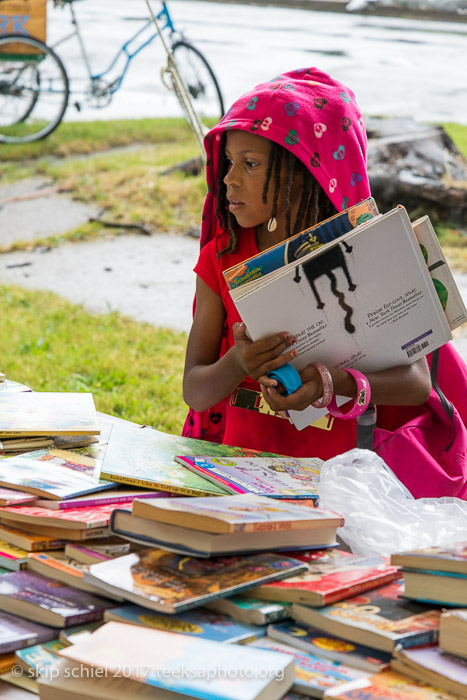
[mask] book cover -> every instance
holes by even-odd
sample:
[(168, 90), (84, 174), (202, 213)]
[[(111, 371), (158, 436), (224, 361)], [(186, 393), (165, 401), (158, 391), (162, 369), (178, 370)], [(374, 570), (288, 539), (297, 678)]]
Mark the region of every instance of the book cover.
[(405, 676), (392, 670), (386, 670), (381, 673), (358, 681), (351, 682), (326, 692), (324, 696), (325, 700), (332, 698), (339, 700), (353, 700), (357, 698), (367, 700), (459, 700), (458, 696), (426, 684), (409, 679)]
[(404, 579), (405, 590), (404, 594), (407, 598), (430, 602), (436, 605), (448, 605), (462, 607), (467, 607), (467, 574), (461, 574), (449, 572), (422, 570), (417, 570), (403, 569), (402, 572)]
[(54, 653), (41, 644), (37, 644), (24, 649), (17, 650), (15, 655), (18, 663), (26, 672), (27, 676), (36, 678), (47, 674), (47, 670), (56, 662), (59, 657)]
[(443, 612), (440, 619), (439, 642), (439, 646), (444, 652), (452, 654), (467, 660), (467, 610), (460, 610), (452, 610)]
[(254, 641), (248, 644), (248, 648), (261, 648), (272, 652), (290, 655), (294, 660), (296, 678), (292, 689), (321, 699), (326, 689), (335, 687), (344, 683), (368, 677), (363, 671), (351, 668), (338, 661), (328, 659), (311, 653), (307, 653), (295, 647), (265, 637)]
[(54, 536), (49, 536), (41, 534), (34, 534), (29, 531), (25, 531), (15, 528), (8, 527), (0, 523), (0, 538), (12, 545), (29, 552), (41, 551), (57, 549), (62, 549), (65, 545), (65, 540)]
[(253, 451), (165, 433), (151, 428), (139, 429), (115, 423), (112, 429), (103, 461), (101, 477), (115, 481), (149, 488), (196, 496), (225, 495), (226, 491), (190, 471), (174, 461), (175, 456), (181, 454), (187, 455), (196, 454), (225, 457), (232, 456), (275, 456), (270, 453), (258, 453)]
[(91, 529), (107, 527), (112, 511), (118, 507), (131, 507), (131, 501), (123, 504), (108, 504), (63, 510), (53, 510), (31, 506), (4, 507), (0, 508), (0, 522), (13, 522), (22, 527), (28, 525), (47, 528), (51, 527), (73, 529)]
[(412, 223), (413, 229), (432, 279), (433, 283), (452, 332), (467, 321), (467, 311), (461, 295), (445, 257), (435, 232), (428, 216), (424, 216)]
[(223, 496), (218, 498), (204, 497), (185, 497), (166, 499), (147, 499), (140, 502), (137, 498), (133, 503), (132, 511), (134, 515), (154, 520), (158, 522), (182, 526), (191, 529), (214, 533), (239, 533), (299, 530), (343, 526), (343, 517), (331, 511), (318, 508), (310, 508), (254, 494), (244, 494), (240, 496)]
[(0, 565), (8, 570), (16, 571), (25, 568), (27, 564), (28, 553), (25, 549), (12, 545), (4, 540), (0, 540)]
[(436, 642), (438, 637), (440, 610), (401, 598), (404, 593), (404, 582), (400, 580), (387, 585), (321, 608), (314, 608), (296, 603), (292, 604), (292, 617), (297, 621), (317, 628), (350, 641), (363, 644), (385, 651), (392, 651), (398, 643), (404, 647), (418, 646)]
[(35, 501), (35, 496), (24, 492), (2, 487), (0, 490), (0, 506), (17, 505)]
[(303, 563), (283, 555), (266, 553), (245, 556), (215, 557), (204, 559), (178, 555), (159, 549), (146, 549), (113, 560), (90, 566), (89, 572), (83, 572), (83, 579), (106, 591), (120, 595), (125, 599), (158, 611), (172, 613), (181, 612), (204, 604), (213, 600), (238, 593), (259, 584), (262, 581), (285, 577), (304, 569)]
[(198, 608), (173, 615), (153, 612), (142, 606), (131, 604), (107, 610), (104, 615), (104, 621), (114, 621), (143, 626), (175, 633), (179, 633), (228, 644), (245, 643), (267, 634), (265, 628), (255, 627), (237, 622), (226, 615), (204, 608)]
[(337, 214), (324, 221), (319, 223), (252, 257), (226, 270), (224, 275), (228, 288), (232, 289), (259, 278), (308, 253), (324, 244), (337, 239), (354, 228), (378, 215), (378, 211), (374, 198), (368, 198), (360, 203)]
[[(323, 606), (380, 586), (400, 578), (400, 572), (398, 567), (389, 565), (387, 558), (377, 555), (366, 556), (354, 555), (336, 550), (329, 554), (328, 560), (311, 562), (307, 571), (297, 576), (289, 578), (283, 581), (266, 585), (254, 590), (252, 594), (264, 599), (286, 602), (295, 602), (313, 606)], [(300, 553), (296, 552), (296, 557), (300, 559)]]
[(107, 668), (112, 674), (123, 668), (129, 672), (125, 676), (156, 687), (169, 689), (173, 692), (208, 700), (255, 700), (259, 698), (279, 700), (293, 684), (294, 672), (293, 660), (287, 655), (252, 648), (241, 645), (229, 645), (179, 634), (113, 622), (109, 622), (97, 630), (87, 640), (62, 650), (59, 655), (85, 666)]
[(263, 626), (275, 621), (284, 620), (290, 617), (290, 610), (291, 604), (287, 603), (277, 603), (239, 596), (233, 596), (217, 600), (207, 604), (207, 608), (226, 614), (235, 620), (249, 624)]
[(53, 629), (5, 612), (0, 612), (0, 654), (4, 654), (39, 643), (49, 641), (55, 638), (57, 632)]
[(467, 574), (467, 541), (464, 541), (442, 546), (435, 546), (393, 554), (391, 556), (391, 563), (398, 566), (414, 569), (440, 571), (456, 573)]
[(53, 449), (45, 449), (29, 452), (24, 455), (8, 457), (0, 460), (0, 486), (11, 486), (21, 491), (38, 496), (44, 496), (49, 499), (60, 500), (115, 487), (112, 481), (99, 480), (100, 461), (70, 451)]
[[(369, 372), (412, 363), (450, 340), (452, 335), (404, 207), (399, 207), (345, 235), (336, 242), (321, 247), (304, 257), (261, 279), (259, 283), (251, 283), (230, 291), (233, 301), (253, 340), (264, 338), (280, 331), (287, 331), (298, 339), (294, 349), (299, 353), (291, 363), (298, 371), (309, 363), (326, 357), (328, 365), (340, 368), (350, 367)], [(302, 411), (291, 411), (289, 417), (298, 429), (302, 429), (326, 413), (326, 409), (309, 408)]]
[(394, 658), (391, 665), (394, 670), (410, 677), (417, 681), (425, 682), (463, 697), (467, 697), (467, 661), (448, 654), (444, 654), (438, 646), (409, 649), (397, 648), (394, 653)]
[(249, 493), (281, 499), (304, 499), (308, 498), (318, 501), (318, 486), (320, 475), (320, 467), (323, 462), (320, 458), (265, 457), (261, 458), (229, 457), (176, 456), (175, 460), (192, 471), (225, 489), (228, 493), (237, 494)]
[(47, 624), (56, 627), (65, 627), (102, 619), (104, 610), (115, 604), (102, 597), (98, 597), (29, 571), (20, 571), (7, 573), (0, 577), (0, 610), (6, 610), (32, 621)]
[(0, 393), (0, 438), (11, 436), (47, 436), (59, 434), (100, 434), (92, 393), (40, 392), (17, 392), (6, 396)]
[[(107, 489), (99, 492), (61, 501), (56, 501), (45, 499), (35, 499), (35, 506), (55, 510), (67, 510), (71, 508), (83, 508), (97, 505), (114, 504), (122, 504), (130, 502), (136, 498), (140, 499), (151, 498), (166, 498), (174, 495), (163, 491), (146, 491), (142, 489), (135, 490), (115, 488), (117, 489)], [(113, 487), (117, 484), (110, 482)], [(0, 505), (3, 505), (0, 501)]]
[(329, 659), (339, 661), (350, 667), (359, 669), (366, 672), (376, 673), (389, 667), (391, 659), (390, 653), (377, 650), (360, 644), (356, 644), (334, 636), (326, 635), (320, 630), (310, 627), (306, 627), (289, 620), (268, 625), (267, 636), (280, 642), (286, 643), (313, 654)]

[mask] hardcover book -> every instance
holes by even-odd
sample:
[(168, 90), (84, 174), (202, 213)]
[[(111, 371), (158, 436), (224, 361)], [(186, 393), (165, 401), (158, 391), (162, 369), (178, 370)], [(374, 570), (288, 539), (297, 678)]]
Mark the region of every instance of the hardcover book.
[(233, 456), (275, 456), (270, 453), (258, 453), (253, 451), (165, 433), (151, 428), (139, 429), (116, 424), (112, 429), (103, 461), (101, 477), (114, 481), (152, 489), (158, 489), (186, 495), (197, 496), (226, 495), (226, 491), (178, 464), (174, 460), (175, 455), (184, 455), (199, 454), (224, 457)]
[(326, 691), (324, 696), (325, 700), (333, 699), (338, 700), (354, 700), (358, 698), (366, 700), (459, 700), (458, 696), (426, 684), (409, 679), (405, 676), (390, 670), (386, 670), (381, 673), (358, 681), (352, 681), (334, 689)]
[(115, 604), (103, 598), (92, 595), (29, 571), (8, 572), (0, 577), (0, 610), (5, 610), (32, 621), (56, 627), (65, 627), (102, 619), (104, 610)]
[(210, 601), (244, 591), (266, 580), (273, 580), (291, 575), (303, 569), (303, 563), (283, 555), (267, 553), (238, 557), (220, 557), (205, 559), (181, 556), (159, 549), (146, 549), (113, 560), (90, 566), (89, 572), (83, 572), (83, 579), (101, 588), (104, 596), (107, 591), (121, 596), (127, 600), (161, 612), (176, 613), (203, 605)]
[(6, 396), (0, 393), (0, 437), (27, 436), (48, 436), (60, 434), (100, 434), (92, 393), (43, 392), (17, 392)]
[(400, 580), (381, 587), (322, 608), (314, 608), (296, 603), (292, 604), (292, 617), (298, 622), (314, 627), (352, 642), (364, 644), (370, 647), (390, 652), (399, 644), (406, 648), (436, 642), (438, 637), (440, 610), (401, 598), (404, 592), (404, 583)]
[(113, 608), (104, 613), (104, 622), (114, 621), (143, 626), (175, 633), (179, 633), (228, 644), (245, 643), (267, 634), (265, 628), (257, 627), (236, 622), (226, 615), (204, 608), (198, 608), (173, 615), (153, 612), (142, 606), (132, 604)]
[(428, 216), (423, 216), (412, 224), (413, 229), (432, 279), (441, 304), (449, 324), (451, 331), (464, 324), (467, 320), (467, 310), (438, 240), (435, 232)]
[(286, 619), (290, 617), (290, 604), (286, 603), (277, 603), (238, 596), (231, 596), (231, 597), (220, 599), (207, 604), (207, 608), (226, 614), (235, 620), (252, 625), (263, 626), (272, 622)]
[(430, 684), (462, 697), (467, 697), (467, 661), (442, 652), (438, 646), (409, 649), (397, 648), (394, 653), (394, 658), (391, 665), (395, 671), (406, 675), (415, 680)]
[(0, 486), (12, 486), (20, 491), (54, 500), (60, 500), (115, 487), (112, 481), (99, 480), (100, 463), (92, 458), (69, 451), (52, 449), (46, 449), (30, 452), (21, 456), (8, 457), (0, 461)]
[(259, 253), (243, 262), (235, 265), (224, 272), (225, 280), (229, 289), (233, 289), (253, 280), (260, 278), (290, 262), (300, 258), (324, 244), (337, 239), (354, 228), (378, 215), (378, 211), (374, 198), (368, 198), (360, 203), (343, 211), (316, 225), (303, 231), (268, 249)]
[(467, 610), (460, 610), (444, 611), (441, 616), (439, 635), (439, 645), (442, 650), (447, 653), (452, 654), (467, 660)]
[[(298, 339), (295, 348), (299, 355), (290, 363), (298, 370), (326, 356), (329, 366), (341, 368), (351, 367), (369, 372), (412, 363), (449, 341), (452, 335), (406, 211), (400, 206), (384, 215), (376, 218), (357, 229), (260, 279), (229, 291), (253, 341), (268, 337), (280, 331), (287, 331)], [(309, 408), (302, 411), (291, 411), (289, 417), (299, 430), (326, 414), (326, 409)]]
[(95, 631), (87, 640), (62, 650), (59, 655), (85, 666), (107, 669), (110, 674), (119, 674), (119, 670), (125, 668), (125, 677), (137, 680), (150, 686), (166, 689), (178, 694), (210, 700), (280, 700), (294, 682), (294, 662), (288, 655), (269, 652), (240, 645), (227, 645), (183, 635), (114, 622), (110, 622)]
[(325, 635), (321, 630), (301, 625), (289, 620), (284, 622), (269, 624), (267, 631), (267, 636), (278, 641), (294, 646), (308, 653), (315, 654), (321, 657), (341, 662), (347, 666), (371, 673), (376, 673), (389, 667), (391, 659), (391, 653), (381, 651), (359, 644), (352, 643), (334, 636)]
[(348, 667), (338, 661), (333, 661), (310, 653), (306, 653), (295, 647), (265, 637), (254, 641), (248, 644), (248, 648), (261, 648), (272, 652), (290, 655), (294, 659), (296, 679), (293, 686), (294, 690), (316, 698), (322, 698), (326, 689), (335, 687), (347, 682), (368, 677), (363, 671)]
[(467, 574), (467, 540), (449, 545), (428, 547), (421, 549), (392, 554), (391, 559), (392, 564), (406, 568), (424, 570), (430, 570), (451, 573)]
[[(337, 550), (329, 554), (325, 561), (310, 561), (308, 570), (298, 576), (263, 586), (258, 589), (254, 589), (251, 594), (263, 599), (284, 602), (294, 602), (312, 606), (323, 606), (380, 586), (400, 578), (400, 572), (398, 567), (388, 565), (386, 557), (375, 555), (369, 556), (353, 555)], [(297, 558), (301, 558), (298, 552)]]
[(233, 457), (175, 456), (175, 460), (195, 473), (218, 485), (229, 493), (236, 494), (251, 493), (281, 499), (312, 499), (318, 501), (318, 486), (320, 475), (320, 468), (323, 460), (316, 458), (269, 457), (257, 458)]
[(0, 654), (4, 654), (39, 643), (48, 641), (54, 639), (56, 635), (56, 631), (49, 627), (32, 622), (6, 612), (0, 612)]

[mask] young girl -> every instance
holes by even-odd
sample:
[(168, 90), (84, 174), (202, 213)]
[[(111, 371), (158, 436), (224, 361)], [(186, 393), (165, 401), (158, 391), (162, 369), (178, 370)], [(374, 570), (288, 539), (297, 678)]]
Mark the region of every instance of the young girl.
[(333, 394), (356, 399), (366, 380), (366, 399), (380, 406), (387, 406), (386, 424), (389, 430), (409, 419), (430, 394), (430, 375), (425, 357), (411, 364), (368, 374), (363, 379), (345, 370), (326, 367), (326, 357), (300, 371), (302, 386), (295, 392), (284, 396), (277, 381), (266, 374), (286, 364), (295, 357), (295, 339), (285, 329), (270, 338), (252, 343), (229, 295), (222, 271), (370, 196), (366, 164), (367, 139), (362, 117), (351, 90), (315, 67), (283, 74), (241, 97), (206, 137), (208, 193), (203, 214), (201, 253), (197, 264), (196, 309), (188, 342), (184, 378), (184, 399), (192, 409), (184, 434), (212, 439), (211, 432), (195, 433), (197, 413), (210, 409), (211, 424), (222, 425), (223, 433), (218, 439), (228, 444), (294, 456), (317, 456), (327, 459), (356, 446), (356, 420), (326, 419), (298, 432), (280, 413), (289, 409), (300, 410), (315, 402), (327, 405)]

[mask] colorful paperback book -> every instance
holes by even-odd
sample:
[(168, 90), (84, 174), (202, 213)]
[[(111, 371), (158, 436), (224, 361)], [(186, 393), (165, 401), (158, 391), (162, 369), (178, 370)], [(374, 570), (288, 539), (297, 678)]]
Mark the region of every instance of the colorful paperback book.
[(101, 588), (104, 596), (106, 591), (119, 595), (127, 600), (161, 612), (176, 613), (203, 605), (210, 601), (244, 591), (266, 580), (273, 580), (297, 573), (304, 568), (303, 563), (289, 557), (271, 553), (203, 559), (178, 555), (159, 549), (146, 549), (113, 560), (90, 566), (89, 571), (83, 573), (83, 579)]
[(306, 653), (295, 647), (265, 637), (254, 641), (248, 644), (248, 648), (260, 648), (276, 653), (288, 654), (294, 659), (296, 680), (292, 689), (313, 697), (322, 698), (326, 689), (335, 687), (347, 682), (369, 677), (365, 673), (357, 669), (348, 667), (338, 661), (333, 661), (317, 655)]
[(53, 510), (31, 506), (4, 507), (0, 508), (0, 522), (7, 521), (13, 523), (18, 527), (33, 526), (40, 528), (53, 527), (80, 530), (101, 528), (107, 526), (112, 512), (116, 507), (131, 507), (131, 501), (123, 504), (108, 504), (92, 506), (85, 508), (79, 508), (63, 510)]
[(448, 545), (427, 547), (422, 549), (414, 550), (393, 554), (391, 557), (391, 563), (405, 568), (437, 571), (451, 573), (467, 574), (467, 541), (462, 541)]
[(368, 198), (360, 203), (343, 211), (324, 221), (291, 237), (280, 243), (230, 268), (223, 273), (229, 290), (235, 288), (253, 280), (260, 278), (290, 262), (300, 258), (324, 244), (337, 239), (354, 228), (378, 215), (378, 211), (374, 198)]
[(458, 696), (444, 691), (439, 688), (412, 680), (401, 674), (391, 670), (386, 670), (378, 674), (374, 675), (366, 679), (350, 682), (341, 686), (327, 691), (324, 696), (325, 700), (333, 698), (337, 700), (453, 700), (459, 700)]
[[(294, 602), (312, 606), (324, 606), (368, 590), (373, 589), (400, 578), (400, 572), (398, 567), (389, 565), (387, 558), (378, 555), (364, 556), (351, 554), (336, 550), (328, 555), (324, 561), (317, 560), (309, 562), (309, 569), (298, 576), (292, 577), (280, 582), (266, 585), (254, 590), (251, 594), (263, 599), (284, 602)], [(296, 557), (301, 560), (301, 555), (297, 551)]]
[[(101, 492), (94, 493), (72, 498), (62, 501), (54, 501), (46, 499), (39, 499), (35, 500), (35, 506), (55, 510), (67, 510), (73, 508), (80, 508), (89, 507), (97, 505), (116, 504), (122, 504), (130, 502), (136, 498), (140, 499), (153, 498), (167, 498), (174, 494), (162, 491), (146, 491), (142, 489), (135, 490), (115, 488), (117, 489), (107, 489)], [(113, 487), (117, 484), (110, 482)]]
[(240, 596), (232, 596), (230, 597), (217, 600), (206, 605), (209, 609), (224, 613), (234, 619), (247, 624), (262, 626), (266, 625), (272, 622), (286, 619), (290, 617), (290, 609), (291, 605), (288, 603), (275, 603), (267, 601), (247, 598)]
[(47, 670), (56, 662), (59, 657), (56, 653), (54, 653), (41, 644), (37, 644), (24, 649), (17, 650), (15, 654), (18, 664), (23, 668), (30, 677), (34, 677), (36, 678), (47, 674)]
[(365, 644), (370, 647), (390, 652), (399, 644), (405, 648), (435, 643), (438, 637), (440, 610), (429, 606), (400, 598), (404, 593), (404, 582), (400, 580), (322, 608), (314, 608), (296, 603), (292, 604), (292, 617), (297, 621), (353, 642)]
[(344, 524), (343, 517), (333, 512), (317, 508), (310, 508), (253, 494), (223, 496), (215, 499), (210, 497), (158, 499), (134, 500), (132, 511), (134, 515), (173, 525), (179, 525), (185, 528), (214, 533), (246, 533), (318, 529), (328, 527), (338, 527)]
[(412, 649), (395, 649), (394, 658), (391, 665), (395, 671), (406, 675), (415, 680), (431, 684), (463, 697), (467, 697), (467, 661), (448, 654), (444, 654), (438, 646), (432, 646)]
[(131, 428), (116, 423), (112, 429), (103, 461), (101, 476), (110, 480), (142, 487), (195, 496), (225, 495), (226, 491), (178, 464), (174, 460), (175, 456), (181, 454), (187, 455), (196, 454), (225, 457), (232, 456), (275, 456), (270, 453), (258, 453), (253, 451), (165, 433), (151, 428)]
[(51, 640), (56, 636), (56, 631), (53, 629), (5, 612), (0, 612), (0, 654), (4, 654), (39, 643)]
[(28, 553), (25, 549), (12, 545), (5, 541), (0, 539), (0, 565), (6, 569), (15, 571), (26, 568), (27, 565)]
[(306, 652), (341, 662), (347, 666), (371, 673), (375, 673), (389, 667), (391, 659), (390, 653), (377, 650), (360, 644), (356, 644), (334, 636), (325, 635), (321, 630), (301, 625), (288, 620), (268, 625), (267, 633), (268, 637), (296, 647)]
[(24, 492), (2, 487), (0, 490), (0, 506), (8, 506), (22, 504), (35, 501), (35, 496), (31, 494), (24, 493)]
[(49, 449), (32, 451), (24, 455), (10, 457), (0, 460), (0, 486), (10, 486), (27, 493), (55, 500), (66, 499), (115, 487), (112, 481), (99, 480), (100, 463), (92, 458), (65, 450)]
[(116, 604), (101, 597), (95, 596), (29, 571), (19, 571), (6, 574), (0, 577), (0, 610), (6, 610), (32, 621), (50, 625), (54, 627), (64, 627), (76, 625), (89, 621), (102, 619), (104, 610)]
[(61, 549), (65, 546), (66, 540), (53, 536), (49, 536), (42, 534), (33, 534), (32, 532), (10, 527), (0, 524), (0, 538), (12, 545), (30, 552)]
[(125, 678), (132, 678), (151, 686), (168, 689), (175, 693), (207, 700), (256, 700), (263, 698), (278, 700), (289, 690), (294, 681), (294, 662), (288, 655), (237, 645), (229, 645), (179, 634), (113, 622), (109, 622), (97, 630), (86, 640), (62, 650), (59, 655), (83, 665), (106, 669), (114, 674), (125, 667)]
[(16, 392), (6, 396), (0, 393), (0, 437), (25, 436), (49, 436), (59, 434), (100, 434), (92, 393), (38, 392)]
[(423, 216), (412, 224), (413, 229), (434, 284), (435, 288), (449, 324), (452, 331), (467, 322), (467, 310), (438, 240), (437, 236), (428, 216)]
[(195, 473), (218, 485), (229, 493), (236, 494), (251, 493), (281, 499), (312, 499), (318, 502), (318, 486), (322, 461), (318, 458), (264, 457), (260, 458), (230, 457), (176, 456), (175, 460)]
[(236, 622), (226, 615), (204, 608), (198, 608), (173, 615), (153, 612), (142, 606), (131, 604), (107, 610), (104, 615), (104, 621), (114, 621), (143, 626), (170, 632), (185, 634), (228, 644), (245, 643), (267, 634), (265, 628), (257, 627)]
[[(400, 206), (386, 214), (375, 218), (332, 243), (327, 244), (255, 282), (229, 291), (251, 338), (256, 341), (282, 331), (287, 331), (296, 337), (297, 357), (290, 362), (298, 370), (326, 356), (328, 365), (338, 368), (352, 367), (365, 373), (412, 363), (449, 341), (452, 335), (406, 211)], [(299, 430), (326, 414), (326, 410), (309, 407), (301, 411), (290, 411), (289, 418)]]

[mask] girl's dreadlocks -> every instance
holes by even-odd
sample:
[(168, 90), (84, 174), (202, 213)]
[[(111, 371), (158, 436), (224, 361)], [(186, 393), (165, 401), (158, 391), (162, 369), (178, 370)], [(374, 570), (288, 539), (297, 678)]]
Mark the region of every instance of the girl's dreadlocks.
[[(277, 206), (281, 184), (281, 167), (283, 158), (287, 159), (287, 170), (284, 185), (284, 205), (286, 213), (286, 235), (289, 237), (324, 220), (337, 213), (337, 211), (317, 181), (303, 163), (292, 153), (278, 144), (271, 141), (271, 145), (262, 196), (263, 203), (267, 203), (267, 196), (271, 180), (274, 186), (271, 219), (277, 216)], [(229, 241), (227, 246), (218, 253), (218, 257), (226, 253), (234, 252), (237, 248), (238, 242), (238, 225), (236, 219), (229, 211), (224, 180), (228, 170), (228, 161), (225, 154), (226, 132), (221, 137), (217, 183), (216, 202), (216, 215), (223, 230), (229, 233)], [(303, 184), (302, 193), (296, 217), (292, 230), (291, 217), (291, 195), (296, 177), (301, 177)]]

